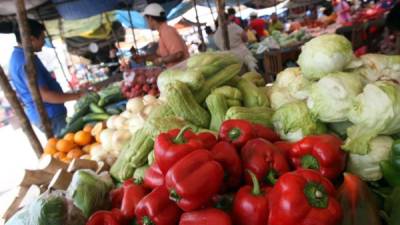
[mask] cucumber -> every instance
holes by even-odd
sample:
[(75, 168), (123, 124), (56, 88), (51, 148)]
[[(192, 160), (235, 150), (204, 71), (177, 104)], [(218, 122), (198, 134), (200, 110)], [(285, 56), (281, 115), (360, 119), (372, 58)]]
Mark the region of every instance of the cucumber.
[(102, 121), (107, 120), (110, 116), (109, 114), (105, 113), (91, 113), (83, 117), (83, 121), (87, 123), (88, 122), (98, 121)]
[(107, 113), (113, 115), (117, 115), (121, 113), (122, 111), (121, 112), (118, 108), (112, 107), (107, 107), (106, 110)]
[(68, 121), (68, 124), (74, 123), (74, 122), (88, 113), (90, 109), (89, 106), (85, 106), (76, 111), (75, 112), (72, 116)]
[(75, 132), (74, 133), (82, 129), (86, 123), (83, 118), (82, 116), (71, 123), (68, 124), (65, 128), (61, 130), (60, 134), (58, 134), (58, 138), (60, 138), (64, 137), (67, 133), (71, 132)]
[(124, 99), (124, 97), (121, 92), (119, 92), (117, 93), (108, 95), (100, 98), (99, 103), (98, 101), (98, 106), (102, 107), (111, 103), (119, 101), (123, 99)]
[(96, 113), (105, 113), (104, 109), (97, 105), (98, 104), (92, 103), (91, 102), (90, 107), (91, 112)]

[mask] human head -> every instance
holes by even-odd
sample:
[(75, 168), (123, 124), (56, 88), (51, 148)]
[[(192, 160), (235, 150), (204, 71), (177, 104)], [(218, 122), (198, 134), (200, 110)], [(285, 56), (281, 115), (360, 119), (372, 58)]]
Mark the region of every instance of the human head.
[(272, 22), (276, 22), (278, 19), (278, 17), (276, 13), (272, 13), (271, 16), (272, 17), (270, 17)]
[(328, 7), (323, 10), (323, 14), (326, 16), (330, 16), (333, 12), (333, 11), (332, 7)]
[(236, 14), (236, 13), (235, 9), (231, 7), (230, 9), (229, 7), (227, 11), (228, 15), (229, 16), (235, 16)]
[(258, 16), (259, 15), (255, 12), (251, 12), (250, 15), (250, 19), (252, 20), (257, 18)]
[(211, 27), (210, 26), (206, 26), (205, 29), (206, 34), (211, 35), (209, 34), (213, 34), (213, 31)]
[[(31, 35), (30, 39), (31, 41), (34, 52), (40, 52), (45, 43), (45, 35), (44, 33), (45, 29), (44, 25), (34, 20), (30, 19), (28, 19), (28, 25), (30, 29)], [(18, 27), (16, 27), (14, 31), (18, 44), (21, 44), (22, 42), (22, 38)]]
[(166, 22), (167, 20), (165, 11), (162, 7), (162, 6), (156, 3), (152, 3), (145, 7), (143, 14), (147, 20), (148, 25), (151, 30), (157, 30), (157, 29), (161, 24)]
[(385, 23), (388, 28), (392, 31), (396, 33), (400, 33), (400, 3), (399, 3), (395, 6), (394, 6), (387, 16)]

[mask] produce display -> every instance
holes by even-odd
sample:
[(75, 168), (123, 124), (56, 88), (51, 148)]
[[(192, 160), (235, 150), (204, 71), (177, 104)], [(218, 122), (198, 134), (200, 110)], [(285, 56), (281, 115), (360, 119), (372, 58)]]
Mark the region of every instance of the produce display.
[(283, 33), (279, 31), (273, 31), (270, 36), (269, 36), (263, 40), (259, 43), (252, 44), (251, 48), (254, 53), (258, 54), (262, 54), (266, 51), (274, 50), (291, 47), (302, 43), (310, 39), (311, 35), (304, 29), (300, 29), (289, 34)]
[[(241, 61), (228, 53), (207, 53), (195, 55), (188, 59), (184, 68), (176, 68), (160, 73), (157, 82), (161, 96), (148, 95), (128, 99), (125, 110), (91, 127), (86, 126), (82, 129), (91, 135), (89, 141), (75, 137), (79, 132), (62, 139), (74, 138), (74, 145), (95, 146), (89, 150), (91, 159), (105, 161), (111, 166), (110, 177), (79, 169), (75, 173), (63, 199), (71, 203), (88, 225), (126, 225), (130, 224), (177, 225), (205, 224), (214, 225), (255, 225), (259, 224), (278, 225), (328, 225), (363, 224), (400, 225), (400, 143), (398, 135), (400, 131), (400, 90), (398, 74), (400, 66), (400, 56), (368, 54), (356, 59), (353, 53), (351, 43), (340, 35), (324, 35), (313, 39), (304, 45), (296, 68), (288, 68), (278, 74), (275, 82), (266, 85), (259, 74), (243, 70)], [(20, 215), (41, 213), (32, 209), (34, 201), (8, 221), (7, 225), (27, 224)], [(99, 102), (93, 96), (79, 104), (79, 108), (85, 107), (87, 102)], [(53, 139), (48, 144), (56, 149), (59, 141)], [(65, 209), (63, 220), (73, 215)], [(51, 216), (42, 214), (44, 220)]]
[(131, 98), (145, 96), (143, 95), (149, 94), (155, 96), (159, 96), (159, 91), (157, 85), (157, 78), (163, 69), (155, 67), (153, 68), (139, 68), (128, 71), (124, 73), (124, 80), (121, 85), (121, 90), (124, 96), (129, 99)]

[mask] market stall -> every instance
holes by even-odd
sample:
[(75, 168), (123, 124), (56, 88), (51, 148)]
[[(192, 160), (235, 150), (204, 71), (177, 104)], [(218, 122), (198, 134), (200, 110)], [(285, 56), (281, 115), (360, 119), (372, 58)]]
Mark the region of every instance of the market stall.
[[(243, 63), (229, 53), (205, 53), (192, 56), (185, 63), (149, 78), (155, 79), (161, 96), (133, 97), (127, 101), (126, 108), (94, 126), (86, 125), (83, 130), (48, 141), (46, 148), (69, 155), (78, 154), (73, 161), (58, 156), (47, 158), (43, 171), (52, 163), (59, 173), (43, 175), (41, 180), (21, 182), (21, 185), (35, 185), (39, 183), (51, 188), (33, 200), (8, 220), (7, 225), (23, 224), (27, 221), (46, 221), (50, 215), (61, 224), (129, 224), (133, 220), (140, 224), (251, 224), (308, 224), (339, 225), (351, 221), (360, 224), (397, 224), (399, 190), (397, 157), (399, 145), (396, 139), (400, 128), (398, 123), (400, 90), (398, 85), (400, 60), (399, 56), (368, 54), (355, 59), (351, 42), (339, 35), (329, 34), (314, 38), (304, 44), (298, 58), (299, 67), (285, 69), (278, 74), (275, 82), (266, 86), (261, 74), (242, 71)], [(94, 96), (80, 102), (79, 106), (94, 111), (105, 110), (94, 106), (106, 105), (106, 99), (116, 99), (111, 93), (119, 88), (110, 88), (107, 95), (100, 93), (100, 100)], [(87, 152), (83, 158), (77, 151)], [(51, 189), (65, 190), (60, 193)], [(138, 79), (146, 79), (145, 74)], [(62, 143), (72, 142), (71, 146)]]
[[(121, 82), (98, 84), (99, 91), (88, 93), (77, 102), (65, 128), (59, 136), (48, 138), (37, 170), (25, 170), (18, 185), (18, 194), (4, 215), (7, 225), (27, 224), (102, 225), (126, 225), (131, 224), (174, 225), (207, 224), (230, 225), (282, 224), (327, 225), (364, 224), (399, 225), (400, 177), (400, 143), (398, 136), (400, 129), (400, 55), (365, 54), (360, 57), (355, 56), (353, 42), (330, 31), (322, 35), (315, 35), (325, 31), (301, 29), (290, 34), (275, 32), (256, 47), (265, 58), (266, 71), (273, 79), (254, 72), (248, 72), (244, 62), (229, 52), (211, 52), (193, 55), (184, 62), (168, 69), (153, 67), (130, 68), (122, 66)], [(221, 19), (224, 11), (224, 1), (217, 1)], [(284, 68), (287, 61), (297, 62), (290, 68)], [(0, 68), (1, 83), (7, 83), (5, 77)], [(229, 50), (229, 40), (225, 34), (225, 47)], [(26, 126), (27, 133), (32, 127)]]

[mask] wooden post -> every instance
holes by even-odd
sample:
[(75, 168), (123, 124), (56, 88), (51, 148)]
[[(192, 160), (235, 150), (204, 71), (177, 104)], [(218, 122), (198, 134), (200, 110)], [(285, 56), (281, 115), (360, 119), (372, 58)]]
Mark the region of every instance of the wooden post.
[(193, 0), (194, 2), (194, 7), (195, 11), (196, 19), (197, 24), (198, 32), (200, 39), (202, 45), (205, 45), (205, 42), (203, 34), (201, 27), (199, 18), (197, 8), (197, 0)]
[(230, 46), (229, 35), (225, 16), (225, 1), (223, 0), (216, 0), (217, 7), (218, 11), (219, 24), (220, 28), (221, 26), (224, 43), (225, 50), (230, 50)]
[(43, 152), (43, 149), (38, 138), (37, 137), (25, 113), (23, 108), (19, 102), (19, 101), (15, 92), (12, 88), (7, 77), (4, 72), (1, 66), (0, 67), (0, 86), (4, 93), (8, 101), (14, 110), (18, 119), (21, 124), (22, 129), (28, 138), (31, 144), (31, 145), (37, 156), (39, 158)]
[(53, 134), (50, 122), (46, 111), (36, 82), (37, 80), (37, 75), (34, 63), (34, 57), (32, 44), (30, 38), (31, 37), (26, 14), (25, 4), (24, 0), (14, 0), (16, 6), (17, 12), (17, 19), (19, 26), (19, 31), (21, 35), (22, 43), (25, 57), (26, 65), (25, 69), (26, 73), (28, 86), (37, 110), (40, 117), (41, 121), (46, 137), (49, 138), (53, 137)]

